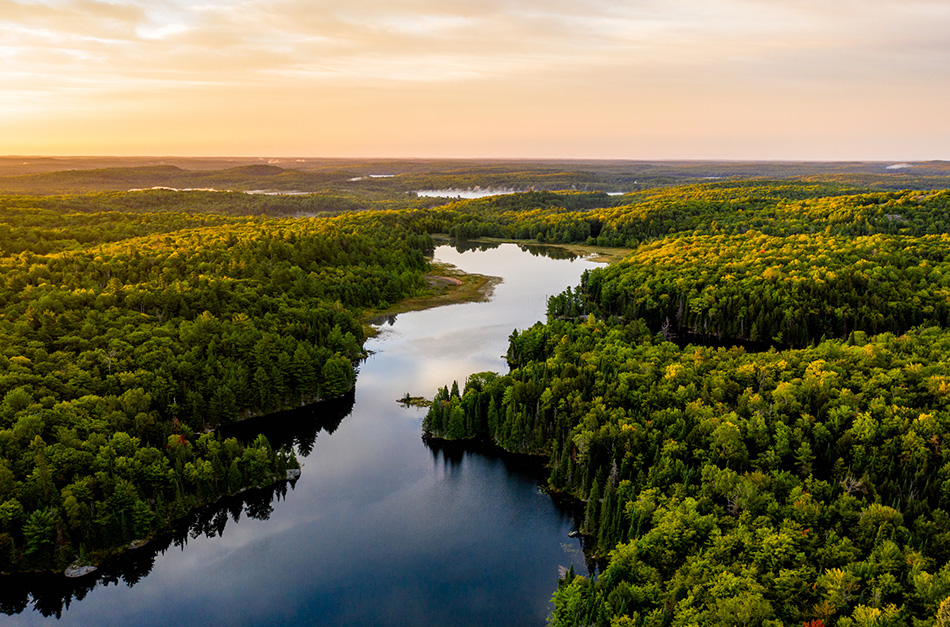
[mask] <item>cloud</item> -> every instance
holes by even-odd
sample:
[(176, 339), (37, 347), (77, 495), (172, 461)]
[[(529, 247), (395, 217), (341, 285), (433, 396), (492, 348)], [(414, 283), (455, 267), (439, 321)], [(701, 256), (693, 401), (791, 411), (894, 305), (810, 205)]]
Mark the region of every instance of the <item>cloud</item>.
[(116, 4), (94, 0), (78, 0), (55, 4), (20, 2), (13, 0), (0, 0), (0, 22), (6, 32), (27, 32), (44, 36), (73, 40), (112, 39), (126, 40), (145, 19), (144, 8), (131, 4)]
[[(839, 0), (628, 0), (173, 0), (110, 2), (95, 0), (0, 1), (0, 78), (5, 92), (0, 111), (8, 120), (75, 115), (100, 109), (112, 116), (170, 116), (169, 120), (217, 108), (241, 108), (244, 116), (278, 102), (314, 108), (343, 122), (347, 112), (359, 111), (365, 117), (419, 116), (417, 134), (426, 121), (447, 115), (433, 106), (457, 109), (458, 117), (445, 117), (445, 125), (476, 116), (489, 125), (505, 119), (532, 126), (533, 142), (544, 134), (538, 119), (555, 126), (562, 119), (585, 127), (589, 137), (608, 136), (610, 131), (590, 126), (593, 109), (616, 129), (640, 119), (644, 134), (688, 128), (699, 134), (718, 124), (742, 128), (735, 120), (762, 118), (762, 124), (787, 123), (763, 112), (797, 109), (831, 125), (819, 108), (830, 99), (845, 107), (866, 100), (868, 110), (888, 110), (898, 90), (912, 93), (930, 103), (947, 96), (950, 83), (950, 5), (940, 0)], [(293, 130), (281, 128), (271, 132), (289, 137)]]
[(778, 60), (787, 69), (795, 69), (796, 58), (807, 64), (816, 56), (840, 56), (849, 63), (860, 62), (855, 54), (900, 55), (930, 63), (935, 50), (945, 59), (944, 29), (948, 24), (947, 10), (932, 2), (890, 3), (866, 2), (846, 13), (836, 3), (780, 2), (761, 3), (741, 0), (615, 3), (597, 0), (484, 2), (405, 0), (382, 2), (364, 0), (303, 2), (296, 0), (194, 3), (187, 0), (114, 4), (92, 0), (70, 0), (47, 4), (0, 1), (0, 19), (8, 52), (39, 74), (57, 75), (65, 66), (38, 52), (53, 47), (86, 67), (85, 73), (146, 80), (178, 74), (183, 81), (204, 79), (203, 72), (253, 83), (270, 75), (349, 80), (453, 80), (533, 72), (553, 72), (579, 66), (666, 67), (706, 67), (719, 63)]

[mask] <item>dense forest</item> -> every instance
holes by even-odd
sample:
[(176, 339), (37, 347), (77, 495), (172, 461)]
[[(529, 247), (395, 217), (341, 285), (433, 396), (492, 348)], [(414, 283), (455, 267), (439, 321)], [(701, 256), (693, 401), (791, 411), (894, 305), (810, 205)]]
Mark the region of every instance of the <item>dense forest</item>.
[[(911, 179), (868, 168), (832, 169), (819, 179), (785, 168), (768, 180), (747, 180), (740, 164), (722, 165), (723, 181), (712, 164), (681, 167), (476, 164), (477, 177), (462, 164), (345, 164), (320, 162), (289, 170), (263, 164), (212, 164), (201, 173), (144, 162), (137, 170), (7, 173), (0, 179), (45, 194), (84, 191), (79, 195), (2, 196), (0, 204), (0, 572), (47, 570), (89, 562), (170, 529), (192, 509), (254, 486), (272, 485), (298, 465), (289, 443), (226, 435), (235, 422), (347, 394), (355, 385), (367, 314), (425, 292), (431, 234), (631, 249), (624, 261), (586, 274), (580, 285), (550, 299), (548, 322), (511, 335), (508, 374), (479, 373), (439, 391), (423, 425), (428, 438), (487, 440), (511, 452), (545, 456), (550, 463), (549, 489), (582, 503), (585, 547), (605, 567), (595, 579), (567, 573), (555, 595), (554, 625), (916, 625), (950, 624), (950, 483), (950, 395), (948, 253), (950, 195), (941, 163), (918, 169), (928, 179), (911, 191), (896, 189)], [(262, 178), (282, 189), (312, 183), (319, 193), (286, 195), (174, 190), (106, 191), (134, 186), (227, 185), (252, 191)], [(479, 185), (532, 190), (467, 201), (416, 197), (412, 189)], [(609, 179), (629, 193), (608, 196)], [(631, 186), (629, 177), (651, 172), (645, 183)]]
[[(947, 192), (858, 193), (836, 183), (817, 185), (718, 184), (644, 192), (622, 206), (548, 212), (505, 210), (492, 214), (485, 199), (471, 223), (504, 237), (523, 227), (552, 241), (622, 244), (634, 249), (622, 262), (587, 273), (580, 285), (550, 299), (548, 322), (510, 335), (508, 374), (478, 373), (439, 391), (423, 425), (427, 438), (487, 440), (510, 452), (543, 455), (549, 459), (549, 490), (577, 499), (584, 509), (580, 528), (588, 553), (606, 566), (594, 579), (567, 573), (554, 596), (553, 625), (950, 625), (950, 451), (945, 444), (950, 434), (950, 330), (947, 326)], [(450, 205), (435, 211), (442, 215), (461, 209)]]
[(75, 560), (94, 562), (110, 550), (153, 535), (200, 504), (285, 477), (297, 464), (290, 449), (274, 449), (263, 436), (244, 444), (215, 435), (214, 429), (229, 422), (338, 396), (352, 390), (363, 337), (362, 314), (421, 291), (430, 237), (403, 229), (387, 213), (349, 214), (336, 218), (296, 220), (171, 211), (111, 211), (74, 213), (67, 198), (60, 207), (35, 207), (22, 198), (6, 204), (0, 222), (0, 346), (0, 571), (60, 568)]

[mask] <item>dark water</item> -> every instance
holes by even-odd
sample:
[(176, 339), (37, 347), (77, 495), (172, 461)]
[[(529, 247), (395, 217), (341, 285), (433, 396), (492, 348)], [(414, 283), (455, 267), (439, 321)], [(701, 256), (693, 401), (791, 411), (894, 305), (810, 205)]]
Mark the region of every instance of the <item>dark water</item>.
[(56, 620), (69, 625), (134, 624), (365, 625), (544, 625), (561, 566), (587, 572), (578, 540), (568, 538), (574, 519), (538, 490), (539, 470), (535, 463), (453, 448), (427, 447), (420, 437), (424, 409), (402, 407), (395, 400), (407, 394), (431, 397), (438, 387), (482, 370), (504, 371), (508, 334), (543, 318), (546, 298), (578, 282), (581, 272), (596, 265), (586, 260), (557, 260), (528, 253), (511, 244), (492, 249), (463, 252), (440, 246), (435, 256), (467, 271), (504, 277), (491, 302), (464, 304), (400, 315), (366, 346), (372, 353), (360, 368), (355, 396), (244, 426), (264, 429), (273, 441), (296, 445), (304, 471), (295, 485), (254, 492), (194, 515), (176, 532), (81, 580), (49, 577), (6, 579), (0, 598), (0, 624), (30, 624)]

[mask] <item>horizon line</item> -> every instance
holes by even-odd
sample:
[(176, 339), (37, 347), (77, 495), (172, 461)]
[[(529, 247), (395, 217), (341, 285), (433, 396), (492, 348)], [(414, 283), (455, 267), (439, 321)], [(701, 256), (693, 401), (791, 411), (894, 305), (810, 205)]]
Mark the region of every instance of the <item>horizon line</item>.
[(576, 162), (689, 163), (819, 163), (827, 164), (836, 163), (943, 163), (950, 162), (950, 158), (913, 159), (845, 158), (832, 159), (772, 158), (712, 158), (690, 157), (635, 158), (631, 157), (468, 157), (463, 156), (441, 157), (407, 156), (398, 157), (384, 156), (363, 156), (357, 157), (319, 156), (229, 155), (195, 155), (149, 154), (120, 155), (114, 154), (0, 154), (0, 159), (163, 159), (190, 160), (254, 160), (305, 161), (405, 161), (522, 162)]

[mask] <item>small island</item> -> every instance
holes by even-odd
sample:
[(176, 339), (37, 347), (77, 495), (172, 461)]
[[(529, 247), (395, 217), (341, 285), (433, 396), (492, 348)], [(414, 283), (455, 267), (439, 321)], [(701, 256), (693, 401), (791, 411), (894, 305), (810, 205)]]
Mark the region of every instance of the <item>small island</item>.
[(431, 400), (420, 396), (411, 396), (407, 392), (405, 396), (396, 401), (406, 407), (427, 407), (431, 406), (432, 402)]

